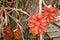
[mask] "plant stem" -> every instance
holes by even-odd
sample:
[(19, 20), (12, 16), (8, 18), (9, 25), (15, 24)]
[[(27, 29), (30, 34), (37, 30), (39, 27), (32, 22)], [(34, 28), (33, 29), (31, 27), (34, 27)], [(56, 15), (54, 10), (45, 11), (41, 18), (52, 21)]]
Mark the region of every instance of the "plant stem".
[(39, 0), (39, 14), (43, 13), (42, 12), (42, 0)]
[(18, 0), (14, 0), (16, 1), (16, 10), (18, 7)]
[(23, 29), (21, 25), (17, 23), (22, 33), (22, 40), (24, 40)]

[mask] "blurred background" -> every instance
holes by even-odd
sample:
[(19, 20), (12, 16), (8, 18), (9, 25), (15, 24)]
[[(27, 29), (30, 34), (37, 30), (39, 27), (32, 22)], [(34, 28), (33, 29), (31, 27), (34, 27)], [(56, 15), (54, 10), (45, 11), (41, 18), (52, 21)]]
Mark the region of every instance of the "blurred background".
[[(12, 17), (7, 17), (7, 25), (10, 26), (12, 30), (15, 30), (17, 28), (17, 25), (16, 22), (18, 20), (19, 20), (18, 23), (22, 26), (23, 30), (22, 29), (20, 29), (20, 32), (22, 30), (22, 37), (20, 38), (20, 40), (40, 40), (40, 38), (38, 38), (31, 34), (31, 33), (29, 33), (29, 28), (27, 27), (27, 20), (28, 19), (30, 14), (32, 14), (37, 11), (39, 10), (39, 0), (0, 0), (0, 40), (4, 40), (4, 37), (3, 36), (4, 36), (6, 31), (4, 30), (4, 25), (3, 25), (4, 23), (3, 23), (5, 21), (5, 17), (6, 16), (5, 13), (6, 11), (3, 11), (3, 10), (7, 10), (8, 14), (11, 15)], [(55, 21), (50, 24), (49, 27), (44, 31), (43, 38), (44, 40), (60, 40), (60, 0), (44, 0), (44, 2), (46, 3), (46, 5), (48, 5), (51, 4), (53, 7), (58, 8), (57, 16), (58, 16), (57, 21)], [(13, 38), (11, 38), (11, 40), (18, 40), (13, 37)], [(21, 10), (21, 9), (23, 9)], [(18, 10), (16, 11), (16, 10)], [(27, 12), (25, 13), (25, 12)], [(18, 19), (16, 20), (16, 19)], [(43, 7), (43, 6), (42, 6)], [(20, 11), (19, 11), (20, 10)], [(59, 19), (58, 18), (59, 18)], [(21, 34), (21, 33), (20, 33)], [(20, 35), (21, 36), (21, 35)]]

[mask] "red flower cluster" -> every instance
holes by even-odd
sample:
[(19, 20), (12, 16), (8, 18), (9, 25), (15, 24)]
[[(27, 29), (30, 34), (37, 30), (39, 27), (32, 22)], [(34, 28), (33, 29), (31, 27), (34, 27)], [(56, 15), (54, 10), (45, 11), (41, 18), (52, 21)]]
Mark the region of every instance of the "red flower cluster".
[(32, 34), (38, 37), (39, 37), (42, 32), (43, 34), (43, 32), (49, 24), (50, 22), (55, 20), (55, 18), (57, 10), (58, 9), (54, 8), (43, 7), (42, 10), (42, 14), (40, 16), (38, 12), (35, 12), (33, 16), (32, 14), (31, 16), (28, 20), (28, 24), (29, 30)]

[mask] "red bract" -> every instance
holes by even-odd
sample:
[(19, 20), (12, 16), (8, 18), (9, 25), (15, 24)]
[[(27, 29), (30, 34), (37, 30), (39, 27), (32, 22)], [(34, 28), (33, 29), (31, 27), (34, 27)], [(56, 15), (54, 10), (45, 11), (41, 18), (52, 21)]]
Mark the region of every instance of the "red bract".
[(38, 19), (35, 20), (39, 20), (44, 17), (43, 16), (43, 15), (38, 14), (38, 12), (36, 12), (35, 14), (34, 12), (34, 16)]
[(29, 19), (28, 22), (35, 23), (36, 23), (36, 20), (33, 19)]
[(50, 21), (49, 17), (45, 19), (47, 20), (46, 21), (49, 23)]
[(3, 36), (4, 40), (10, 40), (9, 36), (7, 34), (3, 34), (5, 35)]
[(34, 15), (33, 14), (31, 18), (35, 20), (37, 20), (36, 16)]
[(46, 27), (42, 25), (39, 26), (42, 31), (46, 29)]
[(50, 8), (49, 11), (51, 13), (56, 13), (57, 12), (57, 8)]
[(42, 14), (40, 14), (37, 12), (36, 12), (32, 15), (31, 16), (28, 21), (28, 24), (30, 33), (31, 33), (36, 36), (39, 37), (43, 32), (46, 28), (47, 27), (49, 26), (50, 22), (51, 22), (55, 20), (56, 12), (58, 11), (54, 8), (43, 7), (42, 10)]
[(56, 13), (50, 13), (49, 16), (56, 16)]
[[(40, 27), (38, 31), (40, 32), (38, 33), (41, 33), (43, 31)], [(39, 34), (39, 35), (40, 35), (40, 34)]]
[(31, 23), (28, 23), (28, 26), (31, 28), (35, 27), (35, 24)]
[(49, 18), (51, 21), (55, 21), (56, 14), (57, 12), (57, 8), (50, 8), (49, 13)]
[(47, 20), (42, 18), (40, 21), (42, 23), (48, 22), (47, 21)]
[(36, 28), (30, 28), (29, 30), (33, 35), (37, 35), (38, 33), (38, 28), (34, 27)]
[(48, 12), (49, 8), (45, 6), (41, 9), (44, 11), (41, 12)]
[(50, 24), (46, 22), (45, 23), (41, 23), (41, 25), (44, 25), (42, 26), (46, 27)]
[(45, 16), (42, 15), (38, 15), (37, 18), (39, 20), (40, 20)]
[(51, 16), (48, 18), (52, 21), (55, 21), (56, 17), (55, 16)]
[(34, 24), (37, 26), (41, 25), (40, 24), (40, 22), (38, 21)]
[(37, 13), (34, 14), (34, 15), (37, 19), (35, 20), (39, 20), (38, 21), (44, 17), (44, 16)]
[(42, 13), (43, 16), (48, 16), (50, 14), (47, 12)]
[(36, 17), (39, 15), (37, 10), (34, 14), (35, 18)]
[(47, 26), (48, 26), (50, 21), (48, 20), (50, 19), (46, 20), (48, 19), (43, 19), (39, 21), (42, 23), (40, 24), (46, 27)]
[(28, 23), (29, 29), (30, 33), (31, 33), (36, 36), (39, 36), (40, 35), (42, 31), (46, 29), (46, 26), (48, 26), (47, 20), (45, 19), (43, 15), (39, 15), (38, 13), (33, 15), (29, 18)]
[(41, 34), (43, 34), (43, 30), (39, 29), (38, 31), (40, 32), (36, 35), (36, 37), (40, 37)]

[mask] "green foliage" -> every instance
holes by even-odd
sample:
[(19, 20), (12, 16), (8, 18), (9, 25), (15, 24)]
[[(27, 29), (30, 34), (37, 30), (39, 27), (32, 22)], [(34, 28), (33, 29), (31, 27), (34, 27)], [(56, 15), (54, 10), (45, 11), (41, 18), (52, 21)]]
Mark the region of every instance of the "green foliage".
[(15, 0), (16, 4), (16, 8), (20, 8), (22, 5), (22, 1), (20, 0)]
[(13, 17), (17, 18), (17, 16), (18, 16), (16, 12), (14, 12), (13, 15)]

